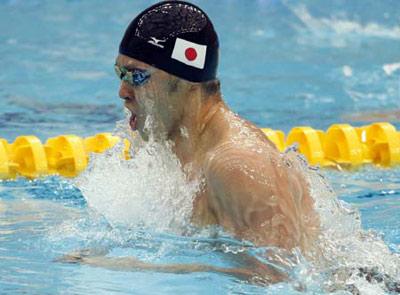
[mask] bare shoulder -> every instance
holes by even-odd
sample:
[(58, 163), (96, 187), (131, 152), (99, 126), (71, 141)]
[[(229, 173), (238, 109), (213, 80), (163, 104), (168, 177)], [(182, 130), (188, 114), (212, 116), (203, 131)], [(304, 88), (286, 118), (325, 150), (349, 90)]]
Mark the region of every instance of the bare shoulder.
[[(232, 142), (227, 142), (208, 152), (207, 155), (205, 169), (206, 176), (212, 179), (216, 179), (220, 181), (225, 180), (232, 184), (236, 183), (240, 180), (259, 180), (268, 175), (271, 176), (271, 170), (276, 162), (279, 161), (279, 155), (274, 149), (270, 149), (270, 153), (266, 152), (266, 147), (256, 146), (242, 146)], [(233, 183), (232, 180), (237, 180)]]
[(214, 210), (220, 213), (220, 220), (228, 220), (237, 234), (254, 241), (258, 244), (274, 245), (286, 248), (291, 248), (297, 246), (303, 247), (308, 234), (305, 228), (309, 226), (308, 222), (316, 222), (315, 218), (305, 218), (309, 221), (301, 220), (306, 216), (313, 216), (313, 204), (309, 192), (308, 185), (302, 174), (291, 166), (292, 161), (267, 144), (259, 142), (254, 146), (250, 144), (238, 145), (228, 142), (211, 151), (208, 156), (205, 171), (206, 180), (215, 206)]

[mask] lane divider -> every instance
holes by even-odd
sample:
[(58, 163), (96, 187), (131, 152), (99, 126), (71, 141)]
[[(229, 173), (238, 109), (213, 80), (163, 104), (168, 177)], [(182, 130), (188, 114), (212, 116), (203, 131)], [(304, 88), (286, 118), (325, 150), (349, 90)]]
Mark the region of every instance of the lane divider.
[[(400, 134), (392, 124), (385, 122), (378, 122), (367, 126), (355, 127), (348, 124), (333, 124), (326, 131), (318, 130), (308, 126), (301, 126), (291, 129), (287, 136), (280, 130), (275, 130), (268, 128), (261, 128), (268, 139), (281, 151), (294, 144), (298, 144), (299, 150), (306, 158), (311, 165), (318, 165), (322, 167), (357, 167), (364, 164), (374, 164), (384, 167), (394, 166), (400, 164)], [(44, 145), (36, 136), (18, 136), (13, 143), (9, 143), (4, 139), (0, 138), (0, 179), (12, 179), (18, 176), (22, 176), (32, 179), (42, 176), (56, 174), (66, 177), (75, 177), (87, 168), (89, 153), (102, 153), (111, 148), (120, 141), (119, 137), (114, 136), (110, 133), (101, 133), (90, 137), (84, 138), (73, 135), (62, 135), (48, 139)], [(129, 141), (124, 140), (124, 157), (129, 160)]]

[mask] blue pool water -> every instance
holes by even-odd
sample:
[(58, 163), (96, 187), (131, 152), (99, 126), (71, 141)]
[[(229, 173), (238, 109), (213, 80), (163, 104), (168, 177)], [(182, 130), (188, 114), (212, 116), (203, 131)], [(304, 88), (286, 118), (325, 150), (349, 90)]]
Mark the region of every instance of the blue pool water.
[[(369, 123), (364, 113), (386, 113), (400, 109), (400, 69), (395, 70), (400, 61), (400, 2), (394, 0), (376, 1), (365, 0), (349, 1), (340, 0), (328, 1), (228, 0), (210, 1), (194, 1), (210, 15), (220, 36), (221, 49), (219, 74), (225, 99), (235, 112), (259, 126), (289, 131), (293, 126), (308, 125), (322, 129), (340, 121), (360, 126)], [(230, 255), (249, 247), (227, 236), (215, 239), (208, 231), (185, 235), (167, 228), (156, 218), (164, 216), (162, 210), (143, 203), (135, 207), (141, 196), (147, 197), (146, 184), (161, 195), (169, 192), (159, 187), (149, 171), (140, 178), (104, 159), (98, 159), (99, 165), (110, 163), (102, 170), (94, 168), (82, 178), (71, 182), (54, 176), (33, 181), (22, 179), (0, 182), (0, 293), (57, 294), (187, 294), (281, 294), (298, 293), (293, 283), (283, 283), (268, 287), (255, 286), (221, 274), (206, 273), (184, 274), (166, 274), (151, 272), (119, 272), (85, 266), (54, 263), (54, 259), (77, 248), (104, 247), (111, 249), (111, 255), (129, 255), (153, 262), (186, 263), (203, 263), (221, 266), (234, 266)], [(129, 21), (152, 1), (48, 0), (0, 0), (0, 137), (12, 142), (18, 135), (33, 134), (44, 140), (56, 135), (73, 133), (83, 137), (115, 129), (116, 122), (124, 119), (122, 103), (117, 94), (119, 81), (115, 77), (113, 66), (120, 39)], [(359, 170), (346, 172), (322, 171), (339, 197), (360, 211), (363, 230), (375, 230), (392, 252), (400, 254), (400, 168), (384, 170), (374, 167), (365, 167)], [(306, 293), (317, 294), (327, 292), (321, 287), (326, 279), (320, 271), (308, 276), (300, 274), (296, 278), (308, 287)], [(144, 219), (144, 227), (131, 227), (122, 222), (131, 217)], [(97, 187), (104, 188), (108, 183), (115, 184), (100, 198), (93, 195)], [(377, 294), (376, 286), (360, 284), (365, 294)], [(365, 245), (346, 251), (357, 258)], [(376, 255), (376, 263), (388, 264), (383, 256)], [(167, 184), (176, 180), (160, 174), (161, 179)], [(134, 164), (151, 163), (149, 159), (141, 158)], [(400, 130), (400, 118), (391, 122)], [(342, 227), (351, 226), (344, 221)], [(125, 199), (132, 194), (131, 202)]]

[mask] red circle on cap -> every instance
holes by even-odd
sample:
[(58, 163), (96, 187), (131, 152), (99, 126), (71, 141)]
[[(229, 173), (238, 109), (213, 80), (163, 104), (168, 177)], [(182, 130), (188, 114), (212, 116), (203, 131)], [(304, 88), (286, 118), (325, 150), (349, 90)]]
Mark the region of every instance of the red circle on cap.
[(195, 60), (197, 57), (197, 52), (194, 48), (190, 47), (185, 50), (185, 55), (188, 60), (191, 61)]

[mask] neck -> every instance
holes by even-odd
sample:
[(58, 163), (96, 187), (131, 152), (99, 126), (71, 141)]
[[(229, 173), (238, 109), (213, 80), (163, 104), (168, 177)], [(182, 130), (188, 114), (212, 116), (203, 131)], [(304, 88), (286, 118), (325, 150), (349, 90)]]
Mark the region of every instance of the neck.
[(216, 95), (208, 97), (202, 97), (200, 92), (195, 92), (188, 100), (188, 104), (183, 113), (182, 119), (177, 127), (170, 137), (174, 144), (174, 150), (180, 161), (183, 167), (184, 166), (189, 163), (196, 164), (201, 158), (206, 150), (212, 146), (218, 138), (215, 133), (215, 129), (221, 109), (226, 107), (220, 95)]

